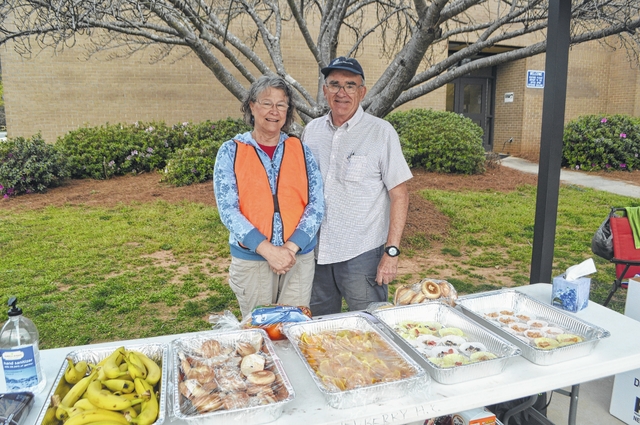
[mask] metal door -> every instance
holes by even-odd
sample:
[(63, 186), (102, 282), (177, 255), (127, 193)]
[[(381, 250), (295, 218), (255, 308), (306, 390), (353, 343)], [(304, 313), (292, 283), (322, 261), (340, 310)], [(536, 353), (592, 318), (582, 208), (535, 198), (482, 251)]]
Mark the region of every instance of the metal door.
[(465, 77), (455, 80), (455, 95), (454, 108), (455, 112), (463, 115), (469, 118), (477, 124), (483, 129), (483, 146), (487, 152), (492, 150), (492, 109), (490, 103), (492, 99), (491, 92), (491, 79), (480, 77)]

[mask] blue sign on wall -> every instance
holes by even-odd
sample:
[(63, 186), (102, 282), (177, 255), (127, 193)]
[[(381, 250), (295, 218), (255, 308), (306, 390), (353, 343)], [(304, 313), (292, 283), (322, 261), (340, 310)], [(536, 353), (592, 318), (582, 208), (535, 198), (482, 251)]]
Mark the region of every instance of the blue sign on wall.
[(545, 80), (545, 71), (527, 70), (527, 81), (526, 88), (544, 88)]

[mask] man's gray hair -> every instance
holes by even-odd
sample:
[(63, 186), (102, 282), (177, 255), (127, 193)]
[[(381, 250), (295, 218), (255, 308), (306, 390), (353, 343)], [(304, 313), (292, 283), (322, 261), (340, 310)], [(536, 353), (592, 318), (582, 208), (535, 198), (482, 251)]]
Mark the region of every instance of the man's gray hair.
[(287, 99), (288, 108), (285, 123), (281, 131), (287, 132), (294, 120), (293, 118), (294, 110), (292, 95), (292, 91), (288, 83), (283, 78), (276, 76), (263, 75), (252, 84), (245, 99), (242, 104), (241, 108), (244, 120), (249, 125), (254, 126), (255, 120), (251, 111), (250, 104), (251, 102), (255, 103), (259, 95), (264, 91), (270, 88), (279, 89), (283, 91)]

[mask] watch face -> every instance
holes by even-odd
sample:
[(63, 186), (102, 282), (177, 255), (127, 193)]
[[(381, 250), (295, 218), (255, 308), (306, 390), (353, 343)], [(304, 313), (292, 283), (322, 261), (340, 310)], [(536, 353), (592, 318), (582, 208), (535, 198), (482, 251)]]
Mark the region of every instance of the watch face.
[(386, 251), (389, 256), (394, 257), (398, 255), (399, 255), (399, 249), (393, 246), (389, 246), (391, 247), (387, 247)]

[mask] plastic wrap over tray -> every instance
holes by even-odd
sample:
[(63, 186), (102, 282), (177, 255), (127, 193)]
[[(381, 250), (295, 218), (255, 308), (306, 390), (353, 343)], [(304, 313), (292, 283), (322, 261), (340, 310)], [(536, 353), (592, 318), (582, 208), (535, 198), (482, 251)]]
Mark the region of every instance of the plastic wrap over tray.
[[(263, 329), (245, 329), (236, 331), (218, 332), (204, 332), (180, 338), (172, 341), (172, 359), (174, 364), (172, 368), (172, 411), (175, 418), (194, 424), (262, 424), (276, 420), (281, 416), (285, 405), (294, 399), (295, 393), (271, 341)], [(185, 379), (184, 368), (180, 363), (187, 358), (195, 368), (194, 359), (206, 362), (214, 368), (218, 387), (213, 394), (220, 396), (220, 402), (225, 402), (219, 410), (206, 411), (205, 407), (201, 414), (191, 401), (180, 392), (180, 383)], [(241, 374), (238, 361), (237, 356), (257, 355), (265, 359), (264, 369), (272, 372), (276, 377), (272, 384), (253, 385), (247, 376)], [(220, 356), (236, 357), (236, 361), (230, 358), (223, 363), (217, 361), (218, 355), (213, 357), (203, 356), (203, 347), (209, 347), (210, 341), (217, 341), (222, 349)], [(257, 349), (257, 353), (245, 352), (240, 347), (247, 344), (252, 345)], [(235, 392), (226, 392), (227, 388), (239, 385)], [(251, 389), (258, 389), (263, 392), (259, 394)], [(225, 353), (231, 349), (232, 353)], [(238, 393), (242, 397), (235, 397)]]
[[(138, 351), (146, 355), (160, 366), (162, 370), (162, 375), (159, 384), (159, 412), (157, 420), (153, 425), (161, 425), (165, 420), (166, 405), (169, 363), (168, 345), (160, 343), (149, 343), (151, 344), (128, 345), (123, 345), (126, 350), (133, 350)], [(84, 360), (91, 364), (96, 364), (110, 355), (120, 346), (114, 346), (106, 348), (86, 349), (72, 351), (65, 357), (70, 357), (74, 363)], [(37, 420), (36, 425), (54, 425), (45, 421), (45, 416), (48, 409), (52, 407), (51, 398), (54, 394), (59, 394), (66, 385), (64, 379), (64, 375), (69, 363), (65, 360), (62, 365), (48, 396), (47, 400), (42, 409)], [(57, 423), (63, 423), (59, 421)]]
[[(428, 396), (430, 388), (430, 376), (409, 355), (397, 347), (390, 337), (382, 332), (367, 318), (361, 312), (353, 312), (286, 326), (284, 330), (287, 337), (320, 391), (329, 405), (335, 408), (349, 408), (410, 395), (423, 400)], [(328, 345), (337, 346), (337, 338), (333, 339), (334, 334), (341, 338), (345, 337), (350, 340), (343, 343), (350, 347), (331, 356), (336, 359), (342, 356), (349, 358), (354, 357), (355, 364), (344, 362), (345, 366), (358, 370), (366, 356), (371, 356), (366, 361), (372, 365), (387, 361), (394, 360), (393, 367), (404, 370), (405, 374), (394, 380), (376, 379), (371, 383), (367, 383), (356, 373), (347, 374), (350, 378), (342, 377), (342, 370), (336, 373), (349, 388), (340, 388), (325, 386), (310, 364), (301, 346), (325, 349)], [(307, 344), (310, 335), (319, 338), (329, 338), (330, 345)], [(368, 339), (375, 342), (375, 347), (371, 350), (360, 348), (361, 341)], [(372, 371), (379, 371), (376, 366), (371, 366)], [(380, 357), (373, 356), (372, 353), (381, 353)]]
[[(514, 344), (521, 348), (523, 357), (538, 365), (550, 365), (588, 355), (593, 350), (600, 340), (610, 336), (609, 331), (577, 318), (562, 310), (537, 300), (513, 289), (504, 289), (483, 293), (468, 295), (458, 300), (458, 305), (466, 315), (499, 334)], [(531, 344), (525, 337), (517, 335), (507, 330), (508, 328), (499, 322), (488, 317), (491, 312), (499, 312), (507, 310), (516, 312), (516, 314), (530, 316), (537, 321), (541, 321), (549, 328), (555, 328), (564, 333), (576, 335), (584, 339), (580, 342), (551, 349), (541, 349)]]
[[(394, 335), (394, 340), (404, 349), (413, 353), (412, 357), (422, 366), (427, 369), (434, 380), (444, 384), (453, 384), (498, 374), (504, 370), (513, 357), (520, 355), (521, 351), (518, 347), (484, 328), (449, 306), (439, 302), (434, 302), (426, 304), (410, 305), (378, 310), (372, 314)], [(451, 367), (441, 367), (431, 362), (417, 349), (397, 332), (393, 329), (399, 324), (410, 322), (423, 323), (428, 322), (436, 322), (447, 328), (458, 328), (464, 333), (464, 339), (469, 342), (482, 344), (488, 352), (494, 354), (497, 358)], [(439, 345), (432, 348), (437, 349)]]

